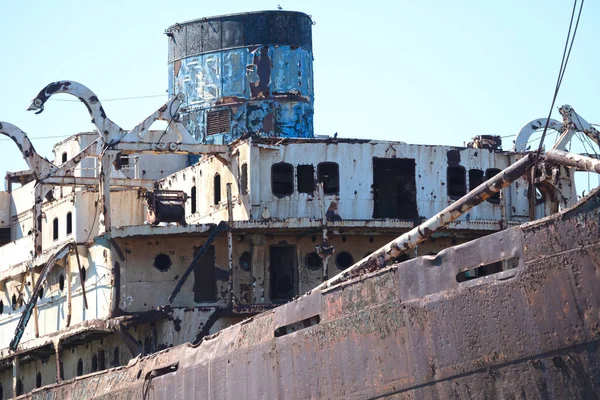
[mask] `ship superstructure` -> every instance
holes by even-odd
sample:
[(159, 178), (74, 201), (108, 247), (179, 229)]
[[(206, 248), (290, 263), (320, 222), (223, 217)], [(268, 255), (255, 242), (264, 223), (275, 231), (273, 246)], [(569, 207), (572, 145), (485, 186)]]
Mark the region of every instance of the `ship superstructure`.
[[(48, 99), (57, 92), (75, 95), (85, 104), (98, 131), (76, 134), (54, 146), (54, 160), (48, 161), (37, 155), (24, 132), (4, 122), (0, 130), (20, 145), (30, 170), (7, 174), (8, 190), (0, 193), (0, 221), (4, 242), (0, 250), (0, 310), (0, 397), (5, 398), (126, 364), (132, 359), (188, 342), (194, 343), (258, 313), (284, 304), (320, 285), (452, 204), (530, 154), (523, 151), (502, 151), (498, 137), (479, 137), (466, 147), (409, 144), (404, 142), (315, 136), (313, 129), (313, 64), (310, 16), (299, 12), (275, 11), (213, 17), (174, 25), (166, 30), (169, 44), (169, 101), (131, 130), (122, 129), (106, 115), (97, 96), (86, 86), (72, 81), (55, 82), (40, 91), (30, 108), (42, 112)], [(400, 262), (422, 256), (434, 256), (443, 250), (571, 207), (576, 200), (572, 168), (551, 164), (535, 177), (525, 175), (485, 200), (418, 245), (391, 261)], [(500, 259), (454, 274), (458, 283), (519, 267)], [(165, 130), (149, 129), (157, 119), (169, 122)], [(583, 130), (566, 120), (565, 130)]]

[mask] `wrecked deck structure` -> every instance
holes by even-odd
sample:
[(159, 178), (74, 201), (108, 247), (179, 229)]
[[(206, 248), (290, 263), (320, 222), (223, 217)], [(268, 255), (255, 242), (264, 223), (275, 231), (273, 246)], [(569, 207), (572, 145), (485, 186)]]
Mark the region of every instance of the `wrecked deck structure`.
[[(0, 399), (23, 395), (35, 398), (169, 397), (184, 398), (195, 392), (213, 398), (362, 398), (391, 396), (460, 397), (518, 393), (561, 398), (564, 393), (597, 393), (599, 376), (593, 356), (597, 342), (597, 300), (588, 290), (595, 284), (596, 236), (597, 192), (578, 203), (573, 178), (576, 169), (597, 170), (594, 160), (563, 151), (575, 131), (597, 139), (597, 131), (567, 105), (562, 108), (563, 122), (552, 122), (564, 134), (556, 148), (540, 159), (520, 148), (540, 120), (528, 124), (517, 137), (514, 150), (503, 151), (498, 137), (481, 135), (464, 147), (318, 136), (313, 131), (314, 98), (311, 17), (299, 12), (269, 11), (207, 18), (176, 24), (166, 30), (169, 47), (169, 101), (132, 129), (124, 129), (106, 115), (99, 98), (85, 85), (71, 81), (53, 82), (38, 92), (29, 109), (43, 113), (51, 96), (64, 92), (81, 100), (97, 131), (76, 134), (55, 145), (53, 161), (39, 156), (24, 131), (0, 121), (0, 133), (11, 138), (21, 150), (29, 169), (6, 174), (7, 190), (0, 193), (0, 260)], [(168, 123), (165, 130), (151, 129), (159, 119)], [(578, 260), (564, 268), (566, 253)]]

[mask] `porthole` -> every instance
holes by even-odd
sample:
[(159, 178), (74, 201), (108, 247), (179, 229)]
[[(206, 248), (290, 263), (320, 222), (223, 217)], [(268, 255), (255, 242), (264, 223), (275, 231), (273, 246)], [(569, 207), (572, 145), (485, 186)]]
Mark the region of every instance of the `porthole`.
[(155, 268), (162, 272), (165, 272), (169, 270), (172, 265), (172, 262), (168, 254), (161, 253), (156, 256), (154, 260), (154, 264), (153, 264)]
[(345, 251), (342, 251), (336, 255), (336, 265), (338, 269), (343, 270), (344, 270), (351, 266), (354, 262), (354, 260), (352, 256), (349, 252)]
[(305, 258), (305, 264), (307, 268), (314, 271), (322, 268), (323, 262), (322, 258), (315, 252), (310, 252), (312, 253), (307, 254)]

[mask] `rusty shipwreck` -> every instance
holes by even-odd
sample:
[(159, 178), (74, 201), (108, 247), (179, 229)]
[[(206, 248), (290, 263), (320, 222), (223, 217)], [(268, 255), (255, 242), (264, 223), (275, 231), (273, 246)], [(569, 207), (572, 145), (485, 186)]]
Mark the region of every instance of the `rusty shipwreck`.
[[(600, 194), (597, 190), (578, 201), (574, 181), (575, 170), (600, 171), (598, 160), (565, 151), (574, 134), (583, 134), (598, 144), (598, 132), (569, 106), (561, 107), (562, 121), (533, 120), (521, 130), (511, 151), (503, 151), (499, 137), (479, 136), (463, 148), (313, 135), (313, 69), (311, 17), (300, 12), (270, 11), (207, 18), (176, 24), (166, 30), (169, 47), (169, 101), (132, 129), (124, 129), (106, 115), (99, 98), (85, 85), (71, 81), (55, 81), (38, 92), (29, 109), (42, 113), (53, 94), (64, 93), (77, 97), (87, 107), (96, 131), (76, 134), (55, 145), (53, 161), (39, 156), (24, 132), (7, 122), (0, 122), (0, 132), (16, 142), (30, 169), (6, 174), (7, 190), (0, 193), (0, 399), (20, 396), (39, 399), (132, 398), (289, 399), (324, 398), (366, 399), (385, 398), (597, 398), (600, 387), (599, 345), (600, 331)], [(539, 156), (525, 150), (532, 133), (547, 122), (562, 135), (552, 148)], [(156, 120), (168, 121), (165, 130), (150, 129)]]

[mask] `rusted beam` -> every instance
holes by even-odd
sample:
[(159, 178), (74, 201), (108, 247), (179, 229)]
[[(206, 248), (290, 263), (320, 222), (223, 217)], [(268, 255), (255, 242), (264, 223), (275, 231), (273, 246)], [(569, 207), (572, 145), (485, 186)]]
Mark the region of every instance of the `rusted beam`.
[(227, 193), (228, 222), (227, 241), (228, 239), (228, 265), (229, 277), (228, 281), (229, 297), (229, 305), (232, 306), (233, 304), (234, 293), (233, 288), (233, 242), (232, 237), (233, 215), (232, 187), (232, 183), (227, 183), (226, 187)]
[(206, 250), (212, 243), (216, 238), (218, 234), (229, 229), (229, 225), (222, 220), (210, 234), (207, 239), (201, 247), (196, 254), (188, 267), (178, 282), (172, 293), (168, 299), (168, 303), (171, 304), (181, 289), (183, 285), (193, 270), (195, 265)]
[(546, 154), (546, 159), (550, 161), (571, 167), (574, 167), (580, 170), (584, 170), (590, 172), (600, 173), (600, 160), (593, 158), (574, 153), (564, 151), (556, 149), (551, 149)]
[(467, 211), (484, 201), (523, 175), (534, 163), (535, 158), (534, 154), (527, 154), (522, 159), (480, 185), (452, 204), (420, 225), (399, 237), (329, 280), (316, 287), (313, 291), (322, 290), (367, 272), (382, 268), (391, 263), (400, 255), (413, 248), (420, 243), (428, 239), (432, 234), (458, 218)]

